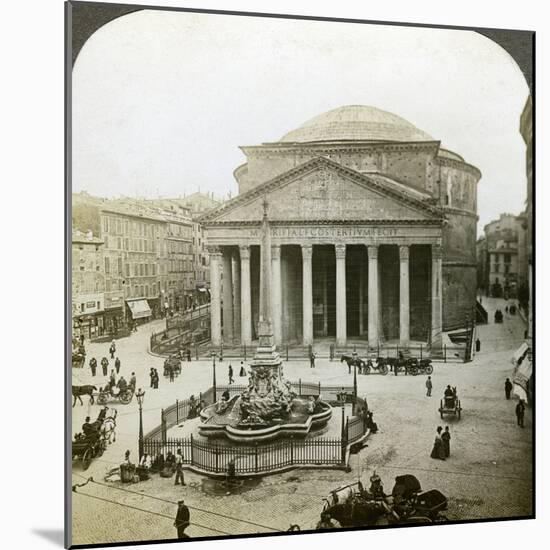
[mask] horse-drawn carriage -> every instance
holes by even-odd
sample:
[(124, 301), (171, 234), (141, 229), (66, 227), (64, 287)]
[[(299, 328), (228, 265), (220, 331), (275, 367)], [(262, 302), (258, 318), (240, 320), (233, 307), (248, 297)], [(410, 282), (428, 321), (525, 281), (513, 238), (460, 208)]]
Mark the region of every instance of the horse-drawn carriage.
[(384, 523), (388, 524), (397, 523), (402, 524), (442, 522), (448, 519), (440, 513), (447, 508), (447, 498), (437, 490), (423, 491), (417, 477), (410, 475), (396, 476), (392, 495), (385, 495), (381, 479), (375, 474), (370, 478), (371, 484), (368, 490), (364, 489), (362, 483), (358, 482), (341, 487), (331, 492), (325, 502), (321, 517), (327, 519), (334, 519), (343, 527), (360, 527)]
[(81, 344), (72, 350), (72, 368), (83, 368), (85, 363), (86, 354), (85, 347)]
[(378, 373), (386, 376), (388, 372), (388, 365), (385, 361), (381, 361), (379, 357), (374, 363), (369, 357), (366, 361), (354, 355), (343, 354), (341, 357), (341, 362), (346, 362), (348, 366), (348, 371), (351, 372), (351, 367), (356, 367), (359, 375), (367, 375), (373, 373)]
[(431, 359), (408, 358), (408, 371), (411, 375), (415, 376), (419, 374), (424, 374), (431, 375), (433, 372), (433, 368)]
[(182, 362), (178, 355), (174, 354), (168, 357), (164, 362), (164, 376), (170, 376), (170, 370), (172, 370), (176, 376), (180, 374), (182, 369)]
[(101, 457), (106, 449), (108, 444), (115, 440), (115, 432), (117, 411), (113, 408), (113, 414), (107, 416), (106, 407), (100, 414), (97, 420), (93, 423), (89, 425), (88, 433), (77, 433), (72, 442), (72, 460), (80, 460), (84, 471), (90, 466), (91, 462), (94, 458)]
[(117, 400), (124, 404), (129, 404), (132, 399), (134, 394), (134, 390), (131, 386), (121, 389), (115, 386), (108, 385), (101, 389), (100, 389), (98, 394), (97, 399), (98, 404), (104, 405), (109, 401)]
[(461, 413), (462, 409), (460, 400), (458, 397), (456, 387), (453, 387), (450, 392), (446, 390), (444, 397), (440, 401), (440, 405), (439, 410), (440, 416), (443, 420), (444, 414), (456, 416), (459, 420), (461, 417)]

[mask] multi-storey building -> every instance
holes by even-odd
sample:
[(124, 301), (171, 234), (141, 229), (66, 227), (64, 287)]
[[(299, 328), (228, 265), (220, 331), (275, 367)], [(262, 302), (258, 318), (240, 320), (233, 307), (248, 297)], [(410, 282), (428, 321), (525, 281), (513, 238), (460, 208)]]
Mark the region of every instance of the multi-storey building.
[(138, 321), (159, 315), (164, 305), (163, 295), (167, 291), (168, 265), (168, 258), (166, 238), (167, 226), (164, 218), (154, 215), (149, 209), (141, 208), (136, 204), (130, 209), (126, 204), (118, 204), (112, 207), (104, 207), (101, 212), (101, 224), (102, 234), (105, 244), (105, 261), (106, 295), (116, 300), (121, 297), (124, 303), (120, 304), (122, 317), (127, 321), (133, 320)]
[(72, 301), (73, 333), (78, 336), (82, 334), (89, 339), (102, 335), (104, 330), (104, 317), (105, 309), (104, 294), (105, 288), (103, 248), (103, 240), (95, 237), (90, 230), (85, 234), (79, 231), (74, 231), (72, 237)]
[(527, 259), (528, 299), (528, 307), (529, 315), (528, 330), (529, 346), (532, 335), (532, 268), (533, 246), (532, 238), (534, 229), (533, 222), (533, 188), (532, 184), (533, 166), (533, 158), (532, 141), (533, 129), (532, 125), (533, 119), (531, 95), (529, 95), (520, 118), (520, 132), (526, 145), (526, 165), (527, 187), (527, 195), (525, 215), (527, 228), (525, 238), (525, 247)]
[(521, 217), (510, 214), (501, 214), (498, 220), (494, 220), (485, 226), (486, 249), (487, 257), (487, 287), (491, 295), (497, 297), (504, 296), (517, 297), (518, 285), (518, 228), (521, 223)]

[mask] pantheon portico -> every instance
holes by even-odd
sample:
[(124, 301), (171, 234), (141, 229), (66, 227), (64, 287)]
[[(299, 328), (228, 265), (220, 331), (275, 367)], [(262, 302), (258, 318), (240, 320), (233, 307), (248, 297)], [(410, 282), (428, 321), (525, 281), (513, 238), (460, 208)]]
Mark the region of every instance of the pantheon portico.
[(476, 188), (481, 173), (458, 155), (442, 148), (440, 143), (400, 117), (369, 106), (345, 106), (318, 116), (276, 142), (242, 148), (248, 160), (234, 171), (241, 193), (202, 218), (210, 251), (212, 344), (251, 344), (257, 335), (260, 297), (260, 251), (263, 202), (267, 200), (271, 240), (271, 306), (275, 342), (313, 344), (317, 340), (332, 340), (342, 347), (350, 340), (367, 342), (372, 346), (392, 340), (406, 347), (410, 341), (426, 342), (434, 347), (440, 345), (442, 332), (461, 327), (475, 304)]

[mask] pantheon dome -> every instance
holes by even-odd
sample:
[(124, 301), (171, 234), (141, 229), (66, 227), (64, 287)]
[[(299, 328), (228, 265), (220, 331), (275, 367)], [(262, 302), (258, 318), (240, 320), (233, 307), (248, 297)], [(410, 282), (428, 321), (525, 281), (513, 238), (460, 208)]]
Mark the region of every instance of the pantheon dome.
[(337, 108), (321, 114), (309, 120), (298, 128), (284, 135), (279, 141), (298, 143), (326, 141), (367, 141), (410, 142), (435, 141), (432, 137), (406, 120), (394, 114), (371, 106), (361, 105), (350, 105)]

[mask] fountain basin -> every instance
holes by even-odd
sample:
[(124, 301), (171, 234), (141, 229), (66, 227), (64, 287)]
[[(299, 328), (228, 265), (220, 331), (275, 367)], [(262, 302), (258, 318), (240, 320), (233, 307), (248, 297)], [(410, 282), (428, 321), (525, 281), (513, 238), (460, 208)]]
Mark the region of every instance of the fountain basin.
[(233, 442), (246, 444), (263, 443), (282, 437), (299, 437), (304, 438), (309, 434), (326, 426), (332, 415), (332, 409), (330, 405), (322, 401), (317, 401), (315, 412), (306, 415), (299, 411), (291, 414), (289, 418), (274, 418), (267, 422), (259, 423), (244, 423), (238, 413), (238, 408), (240, 397), (237, 396), (230, 400), (227, 410), (221, 415), (215, 412), (216, 405), (212, 405), (202, 410), (200, 414), (203, 422), (199, 427), (199, 434), (208, 438), (225, 437)]

